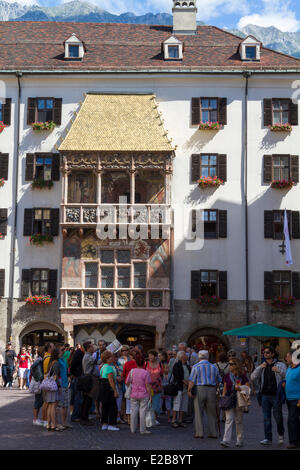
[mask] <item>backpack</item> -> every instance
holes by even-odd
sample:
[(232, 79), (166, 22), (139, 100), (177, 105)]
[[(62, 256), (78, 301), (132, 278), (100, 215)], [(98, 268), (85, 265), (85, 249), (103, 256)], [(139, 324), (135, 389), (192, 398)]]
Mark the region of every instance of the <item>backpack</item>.
[(38, 382), (42, 382), (43, 378), (44, 379), (43, 360), (38, 360), (32, 365), (31, 370), (31, 374), (35, 381)]

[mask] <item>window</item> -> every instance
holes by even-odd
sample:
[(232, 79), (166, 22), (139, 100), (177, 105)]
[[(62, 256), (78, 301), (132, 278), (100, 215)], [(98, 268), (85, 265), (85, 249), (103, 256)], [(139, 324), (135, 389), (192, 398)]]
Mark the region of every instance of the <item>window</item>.
[(69, 58), (78, 58), (79, 56), (79, 45), (71, 45), (67, 46), (69, 47)]
[(118, 272), (118, 287), (121, 288), (129, 288), (130, 286), (130, 267), (119, 267), (117, 268)]
[(59, 209), (32, 208), (30, 209), (24, 209), (24, 217), (23, 236), (29, 236), (37, 234), (46, 235), (59, 236)]
[(288, 180), (290, 175), (290, 173), (289, 156), (284, 156), (276, 155), (274, 156), (273, 157), (273, 179), (276, 180), (280, 180), (284, 179)]
[(130, 263), (131, 259), (130, 252), (129, 250), (118, 250), (117, 255), (117, 260), (119, 264), (126, 264)]
[(97, 288), (98, 286), (98, 264), (96, 263), (85, 263), (85, 287), (88, 288)]
[(49, 271), (46, 269), (33, 269), (32, 272), (31, 293), (33, 295), (48, 295), (49, 291), (48, 285), (49, 283)]
[(101, 288), (113, 288), (114, 286), (114, 268), (112, 267), (102, 267), (101, 270)]
[[(264, 211), (264, 238), (266, 239), (283, 240), (284, 238), (283, 230), (284, 222), (284, 210), (272, 210), (270, 211)], [(287, 218), (289, 230), (290, 238), (295, 239), (300, 239), (300, 212), (287, 210)]]
[(296, 185), (299, 181), (299, 155), (264, 155), (263, 160), (263, 183), (270, 183), (276, 180), (291, 180)]
[(53, 99), (48, 99), (38, 98), (37, 101), (37, 121), (42, 122), (52, 121), (53, 120), (53, 116), (54, 106)]
[(36, 157), (36, 166), (35, 179), (40, 180), (50, 181), (51, 180), (52, 170), (52, 157)]
[(223, 182), (227, 182), (227, 155), (223, 154), (193, 154), (191, 157), (191, 182), (197, 182), (200, 177), (219, 177)]
[(146, 263), (135, 263), (134, 266), (134, 287), (137, 288), (146, 288), (146, 271), (147, 267)]
[(256, 46), (246, 46), (245, 51), (245, 53), (246, 59), (250, 59), (251, 60), (256, 59)]
[(208, 176), (212, 177), (217, 176), (217, 155), (206, 155), (202, 154), (200, 158), (200, 176), (203, 177), (208, 177)]
[(273, 111), (273, 124), (285, 124), (289, 123), (290, 119), (289, 118), (289, 100), (287, 99), (274, 99), (273, 101), (272, 99)]
[(217, 211), (215, 210), (205, 210), (203, 211), (204, 231), (204, 238), (210, 239), (215, 238), (217, 238), (218, 234), (217, 229)]
[(168, 46), (168, 54), (169, 58), (178, 59), (179, 57), (179, 46)]
[(163, 42), (164, 59), (167, 60), (182, 60), (183, 58), (183, 43), (175, 37), (173, 36)]
[(4, 102), (0, 102), (0, 121), (2, 121), (4, 125), (9, 126), (11, 123), (11, 98), (6, 98)]
[(217, 282), (218, 272), (216, 271), (201, 271), (201, 283), (200, 285), (201, 295), (207, 295), (209, 296), (218, 295)]
[(218, 120), (218, 100), (215, 98), (201, 98), (201, 122), (217, 122)]
[(273, 271), (273, 293), (274, 297), (277, 296), (290, 296), (291, 294), (291, 272), (287, 271)]
[(105, 264), (113, 264), (114, 262), (114, 251), (112, 250), (101, 250), (101, 262)]
[(51, 216), (50, 218), (51, 211), (48, 209), (35, 209), (34, 211), (33, 228), (33, 234), (39, 234), (43, 235), (50, 234), (51, 232)]
[(283, 231), (284, 215), (284, 211), (274, 211), (273, 214), (273, 219), (274, 235), (274, 239), (280, 240), (283, 239)]

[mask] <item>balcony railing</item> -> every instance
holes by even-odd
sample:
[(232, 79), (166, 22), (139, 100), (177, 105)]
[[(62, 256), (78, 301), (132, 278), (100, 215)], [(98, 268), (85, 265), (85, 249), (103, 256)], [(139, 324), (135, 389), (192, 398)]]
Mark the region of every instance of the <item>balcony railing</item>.
[(69, 309), (73, 310), (80, 309), (106, 309), (108, 310), (113, 309), (115, 310), (134, 309), (138, 310), (143, 309), (149, 309), (153, 310), (162, 309), (169, 309), (170, 301), (170, 289), (142, 289), (138, 288), (132, 289), (109, 288), (95, 289), (88, 288), (82, 289), (73, 289), (61, 288), (61, 309)]
[(139, 225), (167, 225), (171, 225), (171, 206), (167, 204), (103, 204), (99, 205), (95, 204), (83, 204), (70, 203), (62, 205), (62, 217), (61, 224), (65, 226), (70, 226), (79, 225), (84, 226), (107, 225), (111, 224), (126, 225), (130, 224)]

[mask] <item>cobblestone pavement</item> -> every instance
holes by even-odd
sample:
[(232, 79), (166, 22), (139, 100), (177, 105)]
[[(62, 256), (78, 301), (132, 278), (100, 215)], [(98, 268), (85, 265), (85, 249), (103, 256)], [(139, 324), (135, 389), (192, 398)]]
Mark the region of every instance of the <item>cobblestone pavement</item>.
[[(160, 417), (161, 425), (152, 429), (153, 433), (149, 435), (131, 434), (127, 425), (120, 425), (120, 431), (116, 432), (102, 431), (96, 421), (94, 426), (88, 427), (82, 426), (78, 423), (72, 423), (73, 429), (51, 433), (44, 428), (32, 425), (33, 396), (27, 391), (14, 388), (12, 390), (0, 388), (0, 450), (7, 450), (119, 450), (141, 450), (145, 449), (156, 450), (220, 450), (220, 439), (194, 439), (194, 424), (188, 424), (186, 428), (173, 429), (168, 424), (165, 416)], [(259, 441), (264, 438), (263, 433), (263, 426), (262, 413), (254, 397), (248, 414), (244, 414), (245, 443), (244, 450), (274, 450), (285, 449), (287, 442), (287, 436), (283, 446), (277, 445), (277, 433), (274, 432), (274, 444), (266, 448), (260, 445)], [(287, 417), (287, 410), (284, 406), (284, 412), (285, 424)], [(223, 432), (223, 422), (220, 428)], [(275, 422), (272, 427), (275, 431)]]

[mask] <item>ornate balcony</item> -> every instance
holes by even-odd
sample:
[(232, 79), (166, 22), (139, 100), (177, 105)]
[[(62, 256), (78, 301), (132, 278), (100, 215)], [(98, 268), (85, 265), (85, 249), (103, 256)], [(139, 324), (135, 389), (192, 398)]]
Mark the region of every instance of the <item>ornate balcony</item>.
[(120, 310), (128, 309), (133, 310), (149, 309), (158, 310), (170, 308), (170, 289), (125, 289), (115, 288), (95, 289), (87, 288), (71, 289), (61, 288), (61, 309), (75, 310), (78, 309), (91, 310), (95, 309)]

